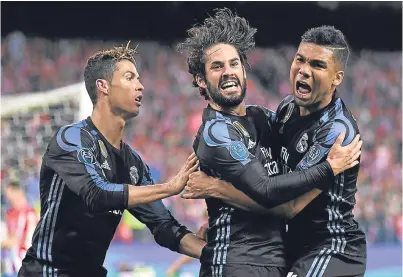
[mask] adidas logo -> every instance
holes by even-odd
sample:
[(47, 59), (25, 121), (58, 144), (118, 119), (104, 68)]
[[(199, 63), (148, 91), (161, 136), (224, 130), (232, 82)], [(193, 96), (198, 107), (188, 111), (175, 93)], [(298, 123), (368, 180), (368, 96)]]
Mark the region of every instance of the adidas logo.
[(248, 149), (253, 149), (251, 148), (255, 147), (256, 144), (257, 143), (251, 140), (249, 140), (248, 145)]
[(292, 274), (295, 272), (289, 272), (286, 277), (297, 277), (297, 274)]
[(101, 167), (108, 170), (112, 170), (111, 169), (106, 159), (102, 164)]

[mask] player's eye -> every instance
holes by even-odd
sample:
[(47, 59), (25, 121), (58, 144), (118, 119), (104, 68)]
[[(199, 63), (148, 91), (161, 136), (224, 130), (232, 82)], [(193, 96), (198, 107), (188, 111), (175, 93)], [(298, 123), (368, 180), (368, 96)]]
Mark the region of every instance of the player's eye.
[(312, 63), (312, 67), (318, 68), (321, 69), (325, 69), (326, 67), (324, 64), (320, 63)]

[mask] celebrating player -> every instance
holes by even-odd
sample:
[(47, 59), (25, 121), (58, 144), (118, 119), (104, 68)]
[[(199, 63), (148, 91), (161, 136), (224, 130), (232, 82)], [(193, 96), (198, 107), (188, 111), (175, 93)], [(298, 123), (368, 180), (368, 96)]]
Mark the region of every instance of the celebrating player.
[[(331, 152), (339, 155), (329, 155), (328, 160), (305, 170), (271, 178), (264, 166), (276, 160), (270, 150), (273, 146), (272, 132), (266, 124), (274, 121), (274, 113), (262, 107), (256, 106), (245, 107), (247, 53), (254, 45), (254, 36), (256, 29), (250, 27), (245, 19), (232, 14), (228, 9), (223, 9), (205, 20), (203, 25), (198, 25), (188, 30), (189, 37), (178, 46), (178, 50), (187, 50), (189, 71), (194, 79), (193, 83), (209, 104), (203, 113), (203, 121), (194, 143), (194, 149), (200, 161), (201, 170), (209, 175), (228, 181), (267, 208), (271, 208), (291, 200), (315, 188), (325, 190), (330, 189), (331, 180), (342, 171), (357, 164), (360, 145), (358, 138), (349, 146), (343, 149), (337, 144)], [(283, 276), (286, 264), (283, 240), (285, 223), (280, 217), (255, 214), (235, 208), (217, 198), (210, 198), (206, 200), (209, 216), (208, 243), (202, 253), (200, 276)]]
[(23, 261), (19, 276), (106, 276), (107, 271), (103, 266), (105, 255), (124, 210), (127, 209), (150, 229), (157, 243), (172, 250), (198, 258), (205, 243), (177, 222), (159, 200), (180, 193), (185, 185), (189, 174), (197, 168), (198, 164), (195, 155), (191, 155), (175, 177), (167, 183), (155, 185), (151, 177), (149, 167), (129, 145), (122, 141), (123, 132), (126, 122), (139, 114), (144, 88), (139, 79), (135, 64), (135, 50), (128, 47), (114, 48), (95, 53), (88, 61), (84, 72), (85, 86), (94, 105), (93, 114), (85, 120), (60, 128), (52, 139), (43, 158), (40, 176), (41, 217), (34, 234), (32, 245)]
[[(290, 70), (290, 79), (294, 94), (284, 99), (278, 108), (275, 123), (271, 126), (275, 140), (279, 144), (273, 148), (280, 163), (275, 165), (284, 173), (306, 169), (316, 165), (333, 155), (331, 147), (339, 144), (343, 141), (338, 137), (341, 132), (345, 134), (344, 144), (350, 143), (359, 132), (357, 124), (351, 113), (337, 94), (336, 87), (342, 83), (349, 54), (349, 49), (342, 31), (328, 25), (308, 30), (303, 36)], [(287, 276), (364, 276), (366, 264), (366, 244), (365, 235), (353, 217), (352, 211), (355, 203), (356, 184), (359, 166), (355, 166), (337, 175), (328, 183), (328, 189), (316, 189), (309, 193), (313, 200), (306, 207), (298, 201), (294, 201), (295, 210), (288, 215), (288, 231), (285, 238), (287, 253), (287, 259), (290, 269)], [(211, 179), (201, 173), (194, 173), (190, 180), (187, 189), (194, 192), (188, 198), (211, 196), (233, 202), (242, 209), (262, 211), (254, 202), (226, 182)], [(249, 194), (255, 200), (264, 205), (264, 201)]]

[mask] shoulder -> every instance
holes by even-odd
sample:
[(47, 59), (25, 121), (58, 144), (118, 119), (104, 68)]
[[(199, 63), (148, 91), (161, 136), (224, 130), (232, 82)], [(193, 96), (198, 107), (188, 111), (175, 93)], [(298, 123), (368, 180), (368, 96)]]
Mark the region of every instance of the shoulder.
[(293, 95), (289, 95), (282, 99), (277, 109), (277, 113), (279, 113), (285, 110), (287, 110), (288, 106), (293, 105), (294, 105), (294, 97)]
[(345, 139), (343, 145), (350, 143), (359, 132), (357, 124), (354, 118), (351, 113), (346, 107), (341, 99), (337, 98), (332, 106), (328, 110), (324, 112), (319, 121), (318, 131), (317, 129), (318, 136), (322, 136), (321, 140), (324, 140), (323, 136), (326, 136), (326, 140), (330, 142), (334, 142), (338, 135), (342, 132), (346, 133)]
[(249, 112), (253, 113), (264, 114), (270, 116), (273, 114), (275, 114), (275, 112), (264, 106), (258, 105), (247, 105), (246, 108)]
[(263, 117), (269, 120), (274, 120), (276, 113), (268, 108), (260, 105), (247, 105), (246, 107), (248, 112), (253, 116), (262, 117)]
[(279, 122), (283, 123), (287, 122), (289, 118), (290, 118), (295, 107), (295, 103), (294, 96), (292, 95), (288, 95), (281, 101), (277, 109), (276, 114), (276, 118), (277, 122)]
[(75, 151), (83, 148), (88, 149), (95, 151), (96, 147), (96, 132), (92, 132), (85, 121), (85, 120), (79, 122), (61, 127), (57, 132), (51, 142), (51, 147), (57, 146), (61, 149), (68, 152)]
[(228, 146), (231, 142), (234, 137), (241, 137), (241, 135), (237, 129), (233, 125), (230, 119), (221, 114), (222, 113), (217, 112), (216, 117), (205, 120), (202, 132), (202, 136), (201, 136), (206, 144), (211, 147), (220, 146)]

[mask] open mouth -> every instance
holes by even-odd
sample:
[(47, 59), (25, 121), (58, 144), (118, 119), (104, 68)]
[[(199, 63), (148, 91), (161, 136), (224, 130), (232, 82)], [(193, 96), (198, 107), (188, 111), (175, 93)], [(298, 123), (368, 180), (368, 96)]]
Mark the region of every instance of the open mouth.
[(306, 82), (302, 81), (297, 81), (296, 84), (296, 92), (302, 95), (306, 95), (310, 93), (312, 90), (311, 88)]
[(237, 81), (231, 80), (230, 81), (226, 81), (221, 84), (220, 88), (225, 91), (227, 90), (231, 90), (235, 88), (237, 88), (238, 84)]
[(142, 100), (142, 95), (140, 95), (136, 97), (135, 100), (136, 103), (141, 106)]

